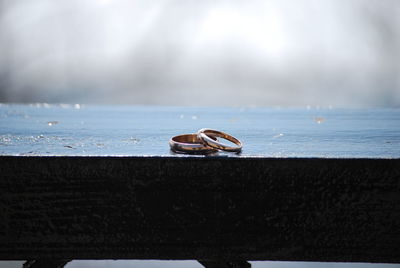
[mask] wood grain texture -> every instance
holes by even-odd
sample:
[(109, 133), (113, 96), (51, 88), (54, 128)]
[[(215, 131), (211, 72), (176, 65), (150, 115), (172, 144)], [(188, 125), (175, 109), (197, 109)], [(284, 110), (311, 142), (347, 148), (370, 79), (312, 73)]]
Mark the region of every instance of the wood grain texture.
[[(399, 110), (381, 110), (226, 108), (134, 107), (92, 107), (53, 105), (0, 105), (0, 259), (192, 259), (210, 261), (279, 260), (380, 262), (400, 262), (399, 246), (400, 242), (400, 114)], [(211, 156), (176, 155), (169, 151), (168, 140), (173, 135), (193, 132), (202, 127), (216, 128), (233, 134), (245, 143), (242, 154), (219, 153)]]
[(0, 203), (0, 259), (49, 258), (72, 259), (122, 258), (153, 259), (292, 260), (327, 261), (399, 262), (400, 226), (400, 159), (317, 159), (235, 158), (93, 157), (3, 157), (1, 158)]

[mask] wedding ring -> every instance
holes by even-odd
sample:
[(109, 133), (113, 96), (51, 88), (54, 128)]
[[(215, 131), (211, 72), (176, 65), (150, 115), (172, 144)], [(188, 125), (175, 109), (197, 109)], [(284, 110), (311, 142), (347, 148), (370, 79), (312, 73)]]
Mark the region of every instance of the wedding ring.
[(171, 148), (174, 152), (181, 153), (209, 153), (216, 152), (217, 150), (202, 143), (199, 139), (197, 135), (198, 134), (182, 134), (184, 135), (180, 135), (172, 137), (169, 142)]
[[(215, 149), (219, 149), (224, 151), (235, 152), (240, 152), (243, 146), (240, 140), (226, 133), (220, 131), (209, 129), (203, 128), (205, 129), (200, 129), (197, 134), (198, 139), (206, 145), (210, 147)], [(219, 137), (227, 140), (237, 145), (238, 146), (231, 146), (221, 143), (217, 141), (216, 137)]]

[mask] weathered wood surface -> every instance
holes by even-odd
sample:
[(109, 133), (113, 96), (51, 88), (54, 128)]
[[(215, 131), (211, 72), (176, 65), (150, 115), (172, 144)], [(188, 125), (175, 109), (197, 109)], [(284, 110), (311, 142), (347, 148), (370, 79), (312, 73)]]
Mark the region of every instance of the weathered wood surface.
[[(204, 262), (258, 260), (350, 261), (365, 262), (400, 262), (400, 185), (399, 122), (400, 114), (398, 110), (329, 110), (225, 109), (125, 107), (107, 108), (96, 107), (80, 108), (10, 106), (4, 105), (0, 107), (1, 154), (0, 159), (0, 259), (125, 259), (196, 259)], [(230, 132), (243, 140), (245, 148), (242, 154), (219, 154), (212, 157), (175, 155), (169, 152), (168, 139), (172, 135), (196, 130), (201, 127), (213, 127)], [(59, 121), (51, 127), (47, 124), (52, 121)]]
[(241, 157), (256, 156), (265, 157), (313, 157), (346, 158), (400, 158), (400, 109), (371, 109), (367, 110), (325, 109), (231, 108), (152, 107), (106, 106), (75, 106), (47, 105), (2, 105), (0, 107), (0, 155), (47, 155), (140, 156), (150, 155), (157, 156), (172, 156), (167, 142), (173, 135), (196, 132), (199, 128), (214, 128), (228, 132), (241, 139), (245, 145), (241, 155), (223, 154), (218, 155)]

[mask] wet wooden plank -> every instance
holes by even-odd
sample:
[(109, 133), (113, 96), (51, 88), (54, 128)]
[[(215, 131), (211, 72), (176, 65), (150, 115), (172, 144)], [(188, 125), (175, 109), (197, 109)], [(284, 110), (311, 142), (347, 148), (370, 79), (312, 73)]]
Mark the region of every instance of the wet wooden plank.
[[(152, 107), (47, 107), (2, 105), (1, 109), (0, 204), (0, 259), (191, 259), (211, 261), (278, 260), (384, 262), (400, 262), (398, 247), (400, 243), (400, 203), (399, 110), (365, 110), (249, 109), (221, 108), (217, 109)], [(245, 149), (241, 155), (221, 153), (212, 157), (175, 155), (169, 151), (168, 140), (171, 135), (216, 126), (244, 140)]]
[(219, 154), (224, 156), (243, 157), (255, 156), (264, 157), (318, 157), (341, 158), (397, 158), (400, 154), (400, 109), (322, 109), (237, 108), (152, 107), (104, 106), (21, 105), (4, 105), (0, 106), (0, 155), (66, 155), (73, 156), (82, 155), (105, 156), (109, 155), (120, 156), (172, 156), (167, 142), (171, 136), (186, 133), (192, 133), (203, 127), (214, 128), (228, 132), (242, 140), (245, 145), (241, 155)]

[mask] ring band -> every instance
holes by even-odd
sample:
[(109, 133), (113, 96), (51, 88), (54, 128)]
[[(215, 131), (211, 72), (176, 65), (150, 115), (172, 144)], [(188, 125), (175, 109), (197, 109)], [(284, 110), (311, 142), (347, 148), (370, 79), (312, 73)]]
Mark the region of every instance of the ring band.
[[(205, 129), (200, 129), (197, 134), (199, 140), (205, 144), (206, 145), (215, 149), (218, 149), (231, 152), (240, 152), (243, 146), (241, 141), (234, 137), (226, 133), (220, 131), (209, 129), (203, 128)], [(227, 140), (237, 145), (236, 147), (231, 146), (221, 143), (216, 140), (216, 136)]]
[(180, 135), (172, 137), (169, 142), (171, 150), (180, 153), (184, 152), (189, 153), (209, 153), (217, 151), (217, 150), (202, 143), (199, 139), (197, 134), (182, 134), (184, 135)]

